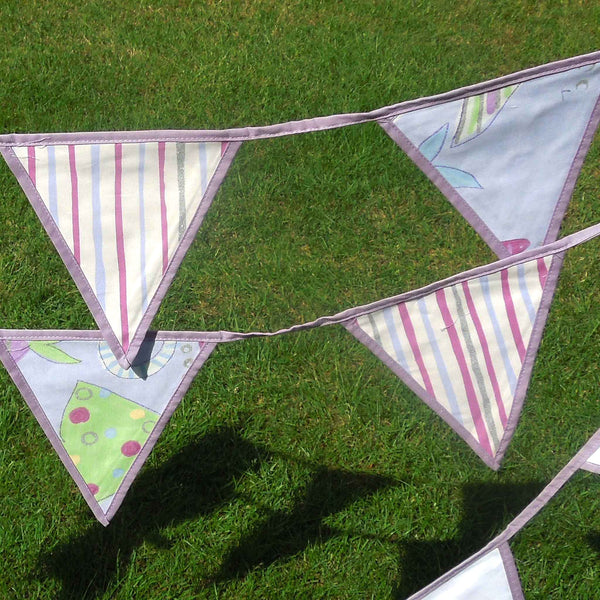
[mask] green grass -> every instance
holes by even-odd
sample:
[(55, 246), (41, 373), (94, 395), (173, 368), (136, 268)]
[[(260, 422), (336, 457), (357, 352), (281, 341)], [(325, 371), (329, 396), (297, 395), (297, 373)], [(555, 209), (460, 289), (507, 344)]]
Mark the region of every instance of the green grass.
[[(5, 371), (0, 376), (0, 598), (122, 599), (405, 598), (486, 544), (545, 485), (599, 426), (600, 326), (598, 241), (568, 253), (522, 416), (502, 469), (495, 474), (379, 361), (338, 326), (267, 340), (258, 339), (219, 346), (200, 372), (110, 527), (97, 524)], [(580, 2), (410, 2), (124, 1), (78, 3), (4, 0), (0, 5), (0, 125), (2, 132), (22, 132), (232, 127), (363, 110), (439, 92), (598, 48), (599, 4)], [(490, 251), (461, 217), (376, 124), (243, 145), (153, 325), (158, 329), (276, 329), (411, 289), (494, 259)], [(1, 164), (0, 328), (95, 328), (93, 319), (11, 173)], [(591, 599), (600, 595), (599, 477), (581, 473), (512, 543), (527, 599)], [(561, 232), (567, 234), (600, 220), (600, 145), (593, 143)]]

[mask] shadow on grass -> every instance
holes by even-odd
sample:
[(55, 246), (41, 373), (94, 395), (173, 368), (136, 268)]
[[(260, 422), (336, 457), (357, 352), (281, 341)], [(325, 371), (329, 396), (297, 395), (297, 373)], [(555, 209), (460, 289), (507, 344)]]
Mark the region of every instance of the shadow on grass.
[[(145, 542), (168, 549), (170, 543), (160, 533), (167, 528), (212, 512), (236, 498), (235, 481), (249, 471), (258, 469), (261, 463), (272, 458), (268, 452), (244, 440), (235, 430), (225, 429), (206, 436), (196, 443), (188, 445), (162, 466), (142, 471), (109, 527), (96, 524), (80, 536), (57, 546), (51, 551), (40, 556), (37, 575), (41, 581), (50, 578), (62, 582), (62, 592), (57, 600), (112, 597), (138, 548)], [(254, 567), (267, 565), (298, 553), (314, 542), (326, 540), (337, 534), (322, 524), (323, 519), (342, 510), (352, 503), (396, 482), (378, 476), (317, 467), (302, 496), (290, 511), (274, 511), (260, 526), (225, 557), (220, 571), (208, 584), (244, 577)]]
[(275, 511), (254, 531), (241, 540), (237, 547), (231, 550), (225, 558), (220, 571), (212, 578), (215, 583), (243, 577), (256, 567), (264, 568), (279, 560), (284, 560), (297, 554), (313, 543), (322, 543), (340, 533), (322, 524), (325, 518), (341, 511), (358, 500), (369, 496), (381, 489), (399, 483), (391, 479), (375, 475), (356, 473), (333, 469), (321, 469), (316, 472), (306, 488), (304, 494), (289, 511)]
[(586, 539), (592, 549), (593, 549), (600, 554), (600, 531), (594, 531), (586, 535)]
[(400, 562), (400, 576), (393, 593), (394, 598), (402, 600), (417, 592), (486, 545), (515, 516), (541, 491), (546, 483), (534, 481), (522, 484), (499, 484), (487, 483), (466, 485), (463, 490), (463, 511), (458, 535), (451, 540), (403, 541), (398, 543), (401, 557)]
[(207, 435), (197, 442), (186, 446), (161, 467), (142, 471), (110, 525), (107, 529), (98, 523), (80, 536), (56, 547), (51, 552), (41, 555), (37, 575), (41, 578), (52, 578), (62, 581), (62, 593), (58, 600), (95, 598), (109, 592), (117, 583), (118, 575), (125, 571), (137, 547), (146, 541), (168, 549), (169, 543), (161, 534), (161, 530), (211, 512), (235, 497), (235, 480), (249, 470), (258, 468), (261, 462), (269, 458), (268, 453), (242, 439), (234, 429), (224, 429)]

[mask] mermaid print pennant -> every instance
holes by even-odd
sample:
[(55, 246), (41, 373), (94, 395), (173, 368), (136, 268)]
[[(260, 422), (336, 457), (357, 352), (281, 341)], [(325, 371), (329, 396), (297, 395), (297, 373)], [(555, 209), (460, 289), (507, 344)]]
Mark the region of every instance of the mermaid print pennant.
[(194, 377), (215, 346), (184, 335), (162, 334), (148, 334), (131, 369), (123, 369), (98, 332), (17, 331), (3, 330), (0, 334), (0, 357), (97, 519), (106, 526), (121, 504), (127, 491)]
[(42, 143), (0, 148), (6, 160), (18, 179), (83, 295), (114, 354), (125, 368), (131, 364), (158, 308), (239, 146), (237, 143), (144, 141), (89, 144), (85, 143), (53, 144), (51, 139)]
[(598, 125), (600, 117), (600, 62), (556, 73), (552, 72), (521, 82), (502, 86), (494, 83), (472, 95), (400, 114), (379, 122), (386, 131), (438, 187), (480, 234), (495, 252), (502, 257), (555, 240), (580, 169)]
[(444, 419), (478, 454), (491, 467), (497, 469), (516, 426), (563, 259), (562, 254), (537, 258), (439, 289), (427, 295), (361, 315), (345, 324), (346, 328), (397, 374), (420, 397)]

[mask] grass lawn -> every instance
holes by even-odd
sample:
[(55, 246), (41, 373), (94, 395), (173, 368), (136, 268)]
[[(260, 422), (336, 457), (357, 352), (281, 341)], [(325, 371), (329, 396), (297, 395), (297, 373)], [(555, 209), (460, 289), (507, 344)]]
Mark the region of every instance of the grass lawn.
[[(98, 525), (5, 370), (0, 374), (0, 599), (131, 599), (406, 598), (486, 544), (524, 507), (600, 426), (600, 312), (598, 240), (568, 252), (520, 423), (501, 470), (495, 474), (376, 358), (341, 327), (328, 327), (286, 336), (224, 344), (216, 349), (193, 383), (110, 527)], [(366, 1), (114, 0), (82, 3), (4, 0), (0, 5), (0, 133), (231, 127), (266, 124), (336, 113), (362, 111), (447, 90), (600, 48), (600, 4), (589, 2)], [(495, 259), (471, 227), (375, 123), (331, 131), (243, 144), (152, 327), (165, 330), (273, 330), (406, 291)], [(4, 163), (0, 164), (0, 328), (95, 329), (95, 322), (13, 176)], [(589, 600), (600, 596), (600, 477), (579, 472), (549, 506), (511, 542), (527, 599)], [(564, 235), (600, 221), (600, 143), (593, 142), (560, 233)]]

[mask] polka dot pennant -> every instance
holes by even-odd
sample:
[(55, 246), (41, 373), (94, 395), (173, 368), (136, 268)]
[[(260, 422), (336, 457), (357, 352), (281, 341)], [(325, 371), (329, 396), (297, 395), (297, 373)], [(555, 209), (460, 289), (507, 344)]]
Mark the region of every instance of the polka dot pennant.
[(90, 383), (79, 381), (73, 391), (62, 420), (60, 434), (66, 449), (95, 499), (100, 501), (116, 493), (124, 478), (142, 449), (159, 418), (158, 414), (107, 389)]

